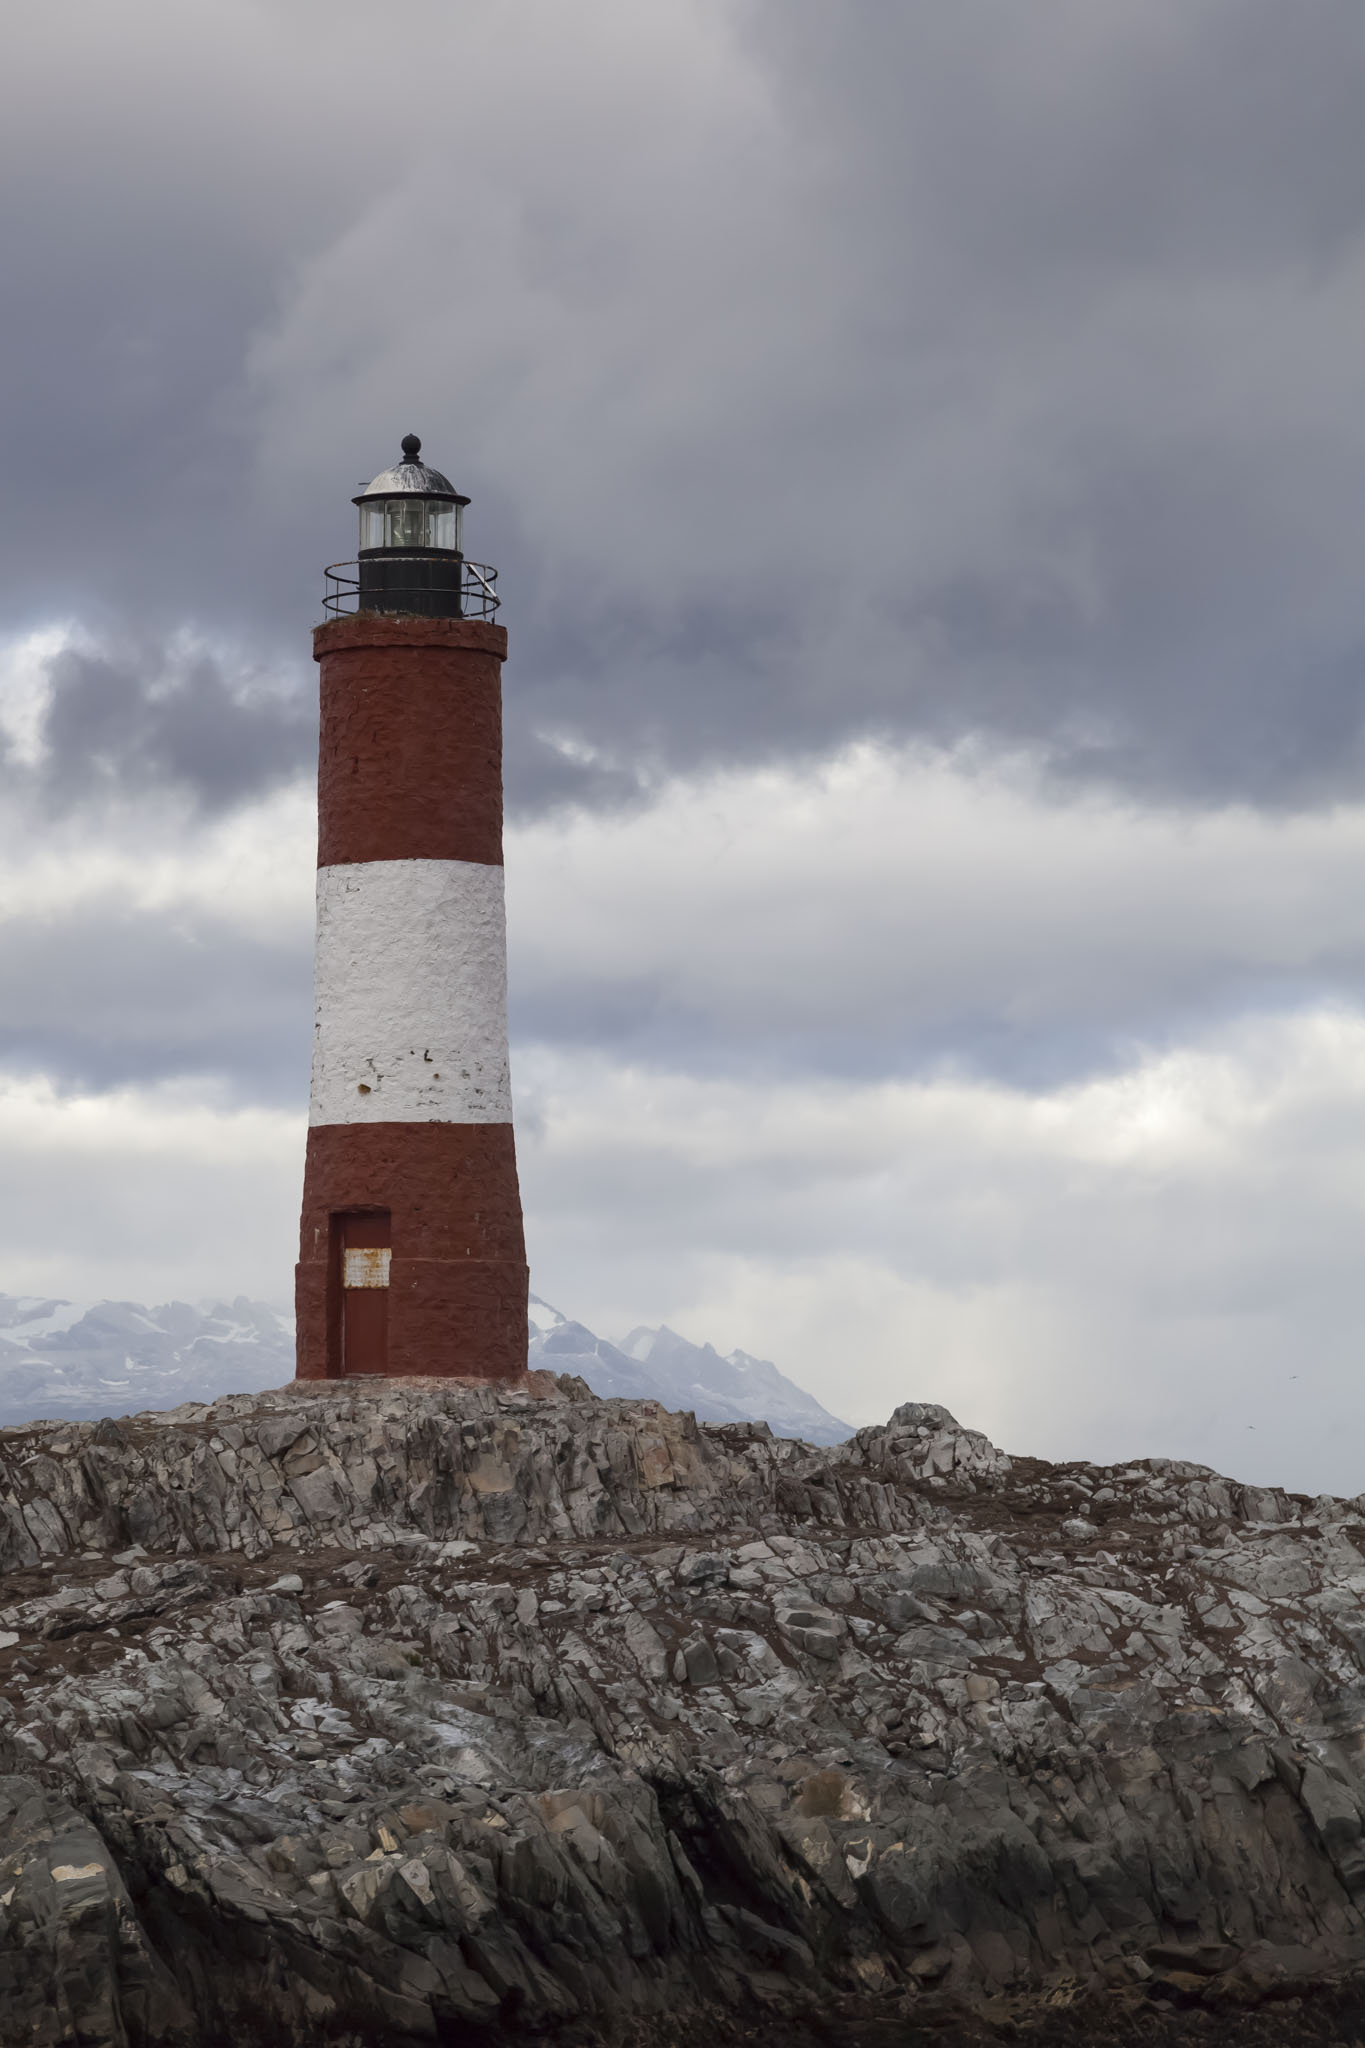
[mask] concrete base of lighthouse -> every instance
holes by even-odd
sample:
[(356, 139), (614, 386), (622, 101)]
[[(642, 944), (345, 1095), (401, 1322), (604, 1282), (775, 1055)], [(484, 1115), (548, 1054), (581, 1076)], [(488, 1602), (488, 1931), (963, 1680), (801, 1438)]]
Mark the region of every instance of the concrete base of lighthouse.
[[(300, 1262), (296, 1271), (298, 1378), (325, 1379), (377, 1373), (507, 1379), (526, 1370), (528, 1282), (511, 1124), (370, 1123), (315, 1127), (308, 1136)], [(361, 1284), (348, 1286), (348, 1251)]]

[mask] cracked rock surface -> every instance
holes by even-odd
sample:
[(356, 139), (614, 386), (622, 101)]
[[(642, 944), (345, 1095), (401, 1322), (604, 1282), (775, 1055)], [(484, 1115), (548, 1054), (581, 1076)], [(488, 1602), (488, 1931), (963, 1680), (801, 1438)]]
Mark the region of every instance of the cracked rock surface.
[(1250, 1489), (1173, 1460), (1109, 1468), (1009, 1459), (940, 1408), (913, 1404), (833, 1450), (773, 1439), (764, 1425), (703, 1426), (646, 1402), (599, 1401), (579, 1382), (538, 1375), (512, 1388), (395, 1381), (295, 1387), (128, 1419), (0, 1430), (0, 2040), (41, 2048), (253, 2048), (253, 2044), (776, 2041), (1165, 2040), (1365, 2041), (1365, 1503)]

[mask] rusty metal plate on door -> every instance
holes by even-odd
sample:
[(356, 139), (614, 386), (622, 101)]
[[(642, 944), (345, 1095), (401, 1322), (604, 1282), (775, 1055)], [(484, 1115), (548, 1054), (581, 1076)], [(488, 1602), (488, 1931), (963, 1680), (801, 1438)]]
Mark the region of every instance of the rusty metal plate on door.
[(343, 1286), (348, 1289), (375, 1288), (387, 1288), (389, 1284), (391, 1250), (387, 1247), (345, 1248), (343, 1255)]

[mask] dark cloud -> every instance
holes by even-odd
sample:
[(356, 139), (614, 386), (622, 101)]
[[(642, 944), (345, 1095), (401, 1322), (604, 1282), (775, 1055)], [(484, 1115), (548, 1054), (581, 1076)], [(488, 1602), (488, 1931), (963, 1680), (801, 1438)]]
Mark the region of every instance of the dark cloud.
[[(516, 809), (616, 805), (678, 766), (813, 754), (863, 731), (1031, 746), (1063, 777), (1192, 802), (1313, 805), (1360, 786), (1365, 645), (1365, 239), (1365, 34), (1348, 0), (1324, 0), (1305, 18), (1274, 0), (1051, 0), (1047, 8), (770, 0), (642, 13), (602, 0), (567, 17), (541, 0), (415, 8), (391, 37), (358, 5), (200, 16), (142, 0), (74, 51), (51, 9), (15, 29), (0, 234), (7, 280), (6, 489), (0, 496), (6, 615), (17, 626), (74, 614), (101, 641), (189, 626), (304, 671), (323, 562), (351, 547), (350, 493), (413, 426), (473, 494), (472, 549), (501, 566), (514, 654), (509, 680), (509, 790)], [(223, 712), (224, 768), (204, 767), (206, 802), (246, 790), (294, 745)], [(149, 772), (196, 781), (189, 694), (132, 748)], [(422, 47), (421, 118), (394, 118), (413, 98), (411, 50)], [(94, 683), (70, 696), (93, 731), (103, 720)], [(64, 145), (53, 161), (48, 110), (60, 84)]]
[[(310, 661), (267, 673), (229, 675), (225, 662), (202, 650), (189, 653), (145, 638), (134, 646), (64, 646), (45, 660), (47, 699), (35, 724), (33, 749), (9, 744), (2, 772), (12, 793), (37, 801), (49, 819), (108, 801), (123, 803), (160, 793), (188, 800), (206, 818), (250, 802), (299, 777), (312, 778), (317, 752), (316, 671)], [(608, 810), (636, 804), (648, 797), (649, 780), (639, 765), (615, 764), (537, 732), (515, 690), (508, 691), (504, 771), (509, 816), (517, 819), (566, 806)]]
[(513, 822), (567, 807), (591, 810), (613, 810), (639, 804), (647, 798), (649, 781), (640, 764), (615, 764), (569, 752), (533, 727), (526, 705), (515, 701), (507, 706), (504, 727), (504, 785), (507, 817)]
[(47, 663), (49, 694), (36, 732), (40, 749), (30, 763), (10, 759), (10, 780), (57, 813), (107, 797), (126, 802), (159, 791), (190, 797), (197, 808), (210, 815), (256, 797), (306, 771), (316, 756), (316, 710), (306, 702), (261, 680), (229, 683), (219, 662), (203, 652), (185, 657), (165, 648), (144, 648), (137, 653), (95, 654), (69, 647), (54, 654)]

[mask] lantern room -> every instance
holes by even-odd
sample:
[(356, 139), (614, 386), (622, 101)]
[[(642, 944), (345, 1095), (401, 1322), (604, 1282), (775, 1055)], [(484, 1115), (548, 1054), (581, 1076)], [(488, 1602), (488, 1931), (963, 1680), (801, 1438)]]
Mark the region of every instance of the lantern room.
[(358, 609), (441, 617), (464, 616), (463, 512), (470, 499), (456, 491), (447, 477), (419, 460), (421, 442), (411, 433), (401, 443), (403, 461), (377, 475), (353, 501), (359, 508)]

